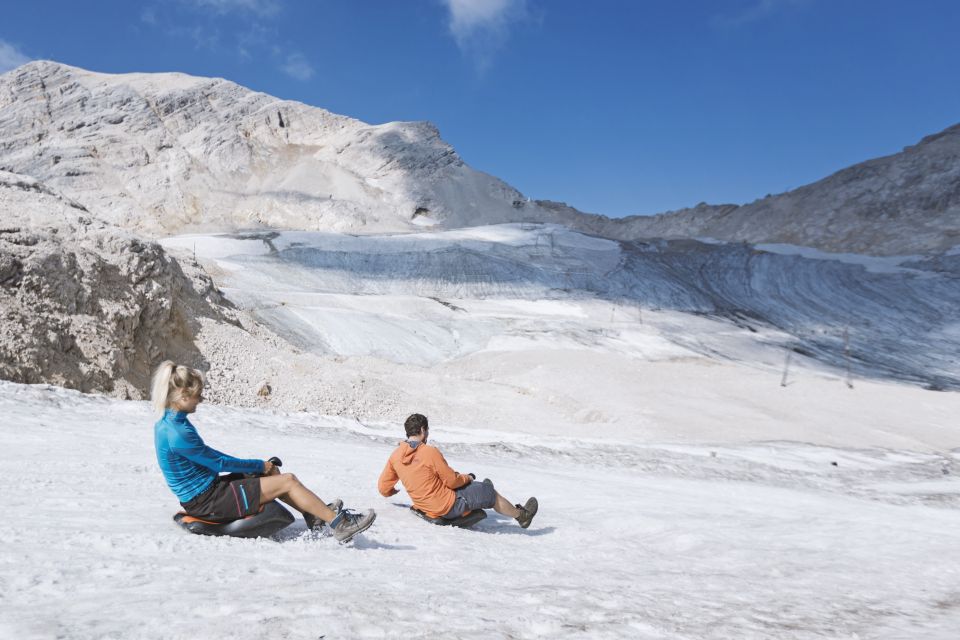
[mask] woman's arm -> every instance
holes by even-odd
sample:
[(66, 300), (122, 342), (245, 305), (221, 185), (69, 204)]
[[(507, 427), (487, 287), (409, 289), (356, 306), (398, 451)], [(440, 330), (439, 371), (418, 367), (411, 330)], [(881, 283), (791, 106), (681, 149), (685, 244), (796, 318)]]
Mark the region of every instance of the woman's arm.
[(255, 459), (239, 459), (220, 452), (207, 446), (194, 429), (189, 428), (178, 433), (171, 445), (173, 451), (197, 464), (207, 468), (217, 473), (228, 472), (259, 474), (265, 471), (264, 461)]

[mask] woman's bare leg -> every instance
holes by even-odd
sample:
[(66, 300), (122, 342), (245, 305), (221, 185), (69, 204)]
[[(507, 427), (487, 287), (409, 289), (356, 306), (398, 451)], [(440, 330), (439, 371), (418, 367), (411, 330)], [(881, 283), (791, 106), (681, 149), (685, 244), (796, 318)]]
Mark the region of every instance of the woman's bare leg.
[(308, 513), (329, 523), (334, 520), (336, 514), (317, 496), (302, 484), (293, 473), (284, 473), (278, 475), (264, 476), (260, 478), (261, 504), (278, 498), (303, 513)]

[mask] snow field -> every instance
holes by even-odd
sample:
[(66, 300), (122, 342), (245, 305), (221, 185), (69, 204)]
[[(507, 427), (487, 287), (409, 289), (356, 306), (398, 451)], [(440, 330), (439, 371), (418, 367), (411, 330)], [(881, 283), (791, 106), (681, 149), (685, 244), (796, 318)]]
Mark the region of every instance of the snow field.
[(58, 389), (0, 383), (0, 460), (8, 472), (0, 581), (0, 635), (11, 637), (128, 638), (328, 637), (855, 638), (953, 638), (960, 622), (960, 482), (941, 468), (960, 465), (957, 455), (871, 449), (836, 449), (791, 443), (756, 443), (752, 445), (655, 445), (636, 438), (575, 440), (432, 425), (433, 438), (455, 469), (493, 478), (502, 494), (517, 502), (536, 494), (542, 510), (528, 531), (493, 513), (472, 532), (431, 526), (408, 513), (406, 493), (383, 500), (375, 482), (401, 428), (385, 423), (362, 425), (350, 419), (201, 406), (193, 421), (209, 444), (238, 456), (281, 456), (286, 466), (327, 500), (340, 496), (353, 508), (376, 508), (379, 519), (349, 546), (304, 531), (301, 519), (272, 541), (192, 537), (170, 520), (178, 505), (164, 484), (153, 455), (151, 417), (146, 403), (120, 402)]

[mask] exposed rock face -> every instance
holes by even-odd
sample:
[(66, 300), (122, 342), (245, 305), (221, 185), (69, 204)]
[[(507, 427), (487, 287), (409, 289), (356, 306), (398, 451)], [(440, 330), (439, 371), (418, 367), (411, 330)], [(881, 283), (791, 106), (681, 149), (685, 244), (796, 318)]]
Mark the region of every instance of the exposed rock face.
[(197, 269), (188, 277), (157, 243), (143, 241), (130, 234), (90, 218), (86, 209), (29, 177), (0, 172), (0, 283), (0, 378), (26, 383), (49, 382), (86, 391), (99, 390), (123, 397), (142, 398), (147, 390), (150, 364), (169, 357), (201, 367), (204, 359), (192, 344), (198, 316), (223, 317), (222, 300), (208, 277)]
[(610, 219), (603, 216), (585, 216), (561, 203), (539, 202), (576, 228), (613, 238), (626, 239), (657, 237), (708, 237), (728, 241), (743, 241), (753, 243), (784, 243), (815, 247), (831, 252), (882, 255), (901, 255), (942, 251), (960, 244), (960, 124), (931, 136), (897, 154), (864, 162), (840, 171), (820, 181), (780, 195), (770, 196), (746, 205), (706, 205), (658, 215)]
[(503, 182), (467, 167), (431, 124), (423, 122), (371, 125), (299, 103), (280, 100), (221, 79), (196, 78), (179, 74), (98, 74), (51, 62), (33, 62), (0, 76), (0, 169), (32, 176), (77, 200), (99, 217), (124, 228), (158, 236), (186, 230), (224, 230), (262, 226), (321, 230), (402, 231), (417, 225), (441, 223), (456, 226), (517, 219), (522, 196)]

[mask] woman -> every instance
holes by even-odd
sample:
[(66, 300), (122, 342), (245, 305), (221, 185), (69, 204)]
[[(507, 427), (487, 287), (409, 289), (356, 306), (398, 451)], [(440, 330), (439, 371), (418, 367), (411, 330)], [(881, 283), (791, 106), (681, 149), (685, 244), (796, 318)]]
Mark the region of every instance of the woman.
[[(199, 371), (166, 360), (155, 371), (152, 382), (151, 397), (155, 408), (163, 416), (155, 425), (155, 445), (159, 465), (169, 486), (189, 516), (218, 521), (231, 521), (259, 512), (261, 505), (278, 498), (301, 512), (309, 528), (318, 529), (328, 522), (337, 540), (344, 543), (371, 526), (376, 517), (374, 510), (359, 515), (343, 508), (340, 500), (328, 505), (302, 484), (293, 473), (282, 473), (268, 460), (234, 458), (207, 446), (187, 417), (202, 400), (203, 378)], [(263, 474), (259, 477), (244, 477), (240, 474)], [(222, 471), (232, 475), (219, 476)]]

